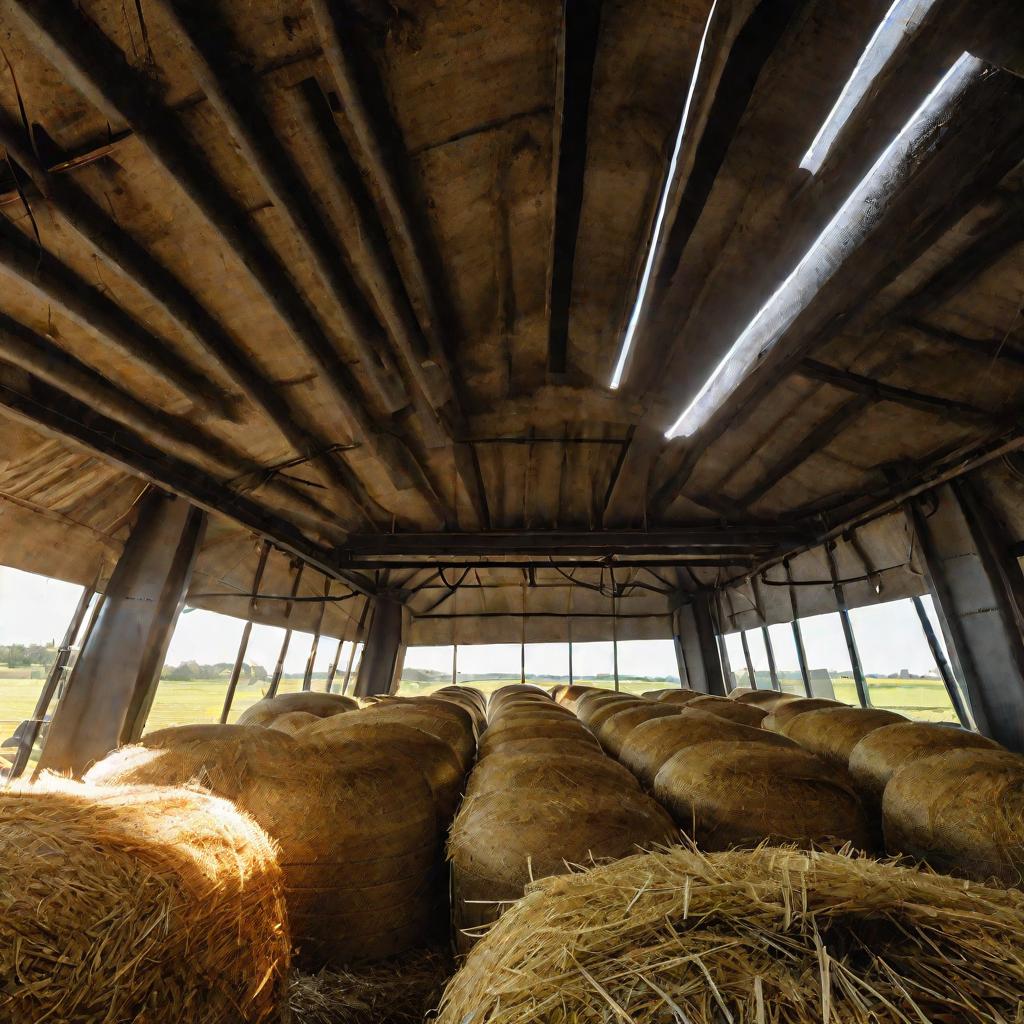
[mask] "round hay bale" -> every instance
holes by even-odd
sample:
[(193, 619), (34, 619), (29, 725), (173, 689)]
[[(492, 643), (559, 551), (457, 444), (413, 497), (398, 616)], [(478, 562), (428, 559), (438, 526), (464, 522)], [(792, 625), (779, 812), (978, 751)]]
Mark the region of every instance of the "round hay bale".
[(294, 693), (280, 694), (272, 698), (265, 698), (256, 702), (239, 715), (236, 725), (265, 725), (276, 717), (285, 713), (296, 711), (302, 711), (318, 717), (324, 717), (359, 709), (359, 703), (353, 698), (344, 695), (309, 691), (301, 691)]
[(493, 690), (488, 698), (488, 713), (499, 706), (503, 700), (514, 697), (528, 696), (538, 700), (551, 701), (550, 696), (541, 688), (533, 684), (519, 683), (506, 685)]
[(824, 698), (797, 698), (796, 700), (783, 702), (775, 706), (761, 724), (761, 728), (785, 735), (786, 726), (800, 714), (824, 708), (840, 708), (849, 706), (835, 700)]
[(751, 687), (736, 687), (729, 691), (729, 698), (734, 699), (739, 696), (758, 692), (757, 690)]
[(655, 777), (653, 794), (701, 849), (709, 851), (755, 846), (762, 842), (838, 847), (850, 841), (857, 849), (869, 849), (874, 845), (867, 815), (847, 775), (806, 751), (733, 741), (729, 742), (707, 742), (688, 747), (669, 758)]
[(1024, 877), (1024, 759), (1005, 750), (957, 749), (922, 758), (896, 772), (885, 788), (883, 799), (883, 827), (887, 851), (923, 860), (938, 871), (980, 880), (992, 878), (1009, 885), (1020, 886)]
[[(476, 739), (471, 727), (466, 727), (461, 710), (439, 701), (431, 706), (413, 703), (384, 703), (363, 709), (360, 713), (366, 720), (391, 721), (402, 723), (425, 731), (449, 744), (456, 754), (464, 770), (468, 771), (476, 753)], [(449, 709), (457, 714), (445, 713)]]
[(360, 745), (364, 752), (375, 748), (397, 751), (413, 759), (417, 770), (423, 774), (433, 794), (440, 824), (444, 830), (453, 818), (462, 794), (465, 773), (457, 756), (448, 743), (420, 729), (396, 722), (359, 720), (360, 716), (336, 716), (330, 719), (321, 720), (300, 732), (297, 737), (300, 741), (319, 743), (337, 743), (350, 750), (358, 748), (347, 744)]
[(871, 732), (878, 728), (898, 722), (907, 722), (904, 715), (880, 709), (840, 708), (823, 708), (800, 714), (786, 726), (785, 734), (806, 749), (832, 763), (848, 768), (851, 754), (858, 743)]
[(466, 792), (466, 800), (485, 792), (500, 789), (513, 791), (554, 789), (559, 790), (577, 786), (586, 788), (595, 787), (621, 786), (635, 790), (639, 785), (630, 772), (617, 762), (605, 757), (553, 753), (545, 756), (535, 756), (520, 754), (491, 757), (477, 765), (472, 774)]
[(788, 693), (771, 690), (759, 690), (752, 693), (738, 694), (734, 693), (729, 696), (738, 703), (760, 707), (770, 713), (778, 706), (801, 698), (795, 694)]
[(873, 730), (855, 746), (849, 760), (850, 773), (863, 798), (869, 802), (869, 806), (880, 809), (883, 792), (888, 782), (897, 771), (922, 758), (953, 749), (1003, 749), (998, 743), (975, 732), (931, 723), (915, 722), (899, 722)]
[(463, 694), (448, 692), (436, 691), (433, 695), (435, 699), (448, 702), (464, 710), (470, 715), (475, 732), (478, 737), (487, 727), (487, 718), (485, 712), (473, 698)]
[(0, 1018), (10, 1022), (178, 1021), (211, 1024), (272, 1024), (282, 1019), (289, 966), (289, 941), (282, 874), (271, 841), (254, 822), (223, 800), (191, 790), (150, 787), (99, 787), (45, 776), (36, 784), (0, 788), (0, 979)]
[(644, 705), (626, 707), (616, 711), (602, 723), (597, 734), (601, 745), (612, 757), (618, 757), (623, 744), (631, 732), (639, 725), (647, 721), (677, 715), (682, 712), (682, 708), (676, 705), (666, 705), (649, 702)]
[(619, 710), (635, 706), (643, 706), (650, 703), (623, 693), (622, 695), (611, 695), (589, 701), (578, 708), (576, 717), (596, 734), (603, 721)]
[(572, 875), (538, 881), (474, 949), (445, 990), (436, 1024), (542, 1022), (590, 1024), (627, 1018), (633, 1024), (756, 1022), (779, 1024), (925, 1024), (988, 1024), (1019, 1019), (1024, 976), (1018, 951), (1024, 946), (1024, 897), (1018, 891), (990, 888), (866, 858), (771, 848), (705, 855), (675, 846), (666, 852), (634, 856)]
[(305, 727), (328, 719), (322, 719), (306, 712), (294, 711), (279, 715), (267, 723), (265, 727), (283, 732), (289, 735), (294, 735)]
[(759, 728), (762, 722), (767, 715), (767, 711), (762, 707), (732, 701), (727, 698), (709, 698), (705, 697), (688, 703), (686, 708), (710, 713), (729, 721), (755, 728)]
[[(502, 759), (525, 754), (542, 757), (550, 754), (572, 756), (585, 756), (603, 760), (608, 759), (591, 733), (584, 731), (584, 734), (576, 738), (568, 738), (564, 736), (550, 737), (507, 737), (493, 753), (500, 753)], [(480, 761), (476, 767), (480, 767), (484, 762)]]
[(568, 684), (555, 684), (548, 691), (553, 700), (557, 702), (559, 697), (564, 691), (568, 689)]
[(86, 780), (95, 782), (169, 785), (200, 784), (249, 813), (279, 845), (292, 935), (303, 968), (388, 957), (424, 942), (435, 924), (438, 834), (434, 797), (422, 774), (409, 772), (402, 763), (382, 757), (353, 759), (311, 756), (310, 746), (273, 730), (226, 726), (235, 734), (177, 742), (168, 739), (169, 729), (143, 738), (142, 745), (122, 748), (91, 768)]
[(596, 859), (623, 857), (641, 848), (671, 841), (679, 835), (669, 815), (644, 793), (612, 782), (585, 790), (574, 782), (564, 788), (536, 790), (491, 790), (464, 802), (450, 833), (447, 853), (452, 864), (452, 907), (457, 946), (463, 952), (472, 946), (479, 928), (497, 919), (505, 903), (520, 898), (527, 883), (536, 878), (567, 872), (568, 866)]
[(511, 700), (505, 702), (497, 709), (492, 712), (489, 720), (492, 725), (502, 721), (526, 715), (544, 717), (551, 719), (576, 719), (573, 712), (550, 701), (545, 703), (531, 701)]
[(599, 749), (596, 739), (577, 721), (535, 721), (518, 724), (514, 722), (502, 723), (500, 731), (493, 732), (489, 730), (480, 744), (479, 755), (480, 760), (507, 749), (509, 743), (524, 739), (536, 739), (541, 738), (565, 740), (591, 741)]
[(467, 709), (454, 702), (428, 695), (403, 698), (399, 698), (396, 702), (403, 706), (411, 705), (430, 708), (450, 717), (462, 724), (467, 733), (476, 739), (476, 728), (473, 714)]
[(559, 704), (567, 707), (571, 710), (575, 710), (577, 701), (587, 693), (595, 692), (599, 692), (599, 688), (581, 684), (573, 684), (561, 692), (556, 699)]
[(727, 720), (704, 711), (683, 708), (679, 715), (645, 722), (635, 727), (623, 743), (618, 756), (621, 763), (637, 776), (643, 786), (650, 789), (658, 772), (668, 759), (681, 750), (699, 743), (738, 741), (799, 750), (795, 743), (783, 737)]
[(656, 699), (660, 703), (687, 705), (695, 699), (708, 695), (689, 689), (669, 689), (660, 692)]

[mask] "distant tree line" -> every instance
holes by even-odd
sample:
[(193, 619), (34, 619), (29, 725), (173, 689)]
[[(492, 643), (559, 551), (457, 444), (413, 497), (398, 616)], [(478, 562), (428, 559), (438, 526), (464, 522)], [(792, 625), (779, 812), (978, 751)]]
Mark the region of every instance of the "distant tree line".
[[(185, 681), (206, 680), (229, 677), (234, 663), (201, 664), (193, 659), (174, 666), (165, 664), (161, 672), (161, 679), (176, 681)], [(258, 682), (268, 680), (268, 672), (263, 666), (243, 663), (240, 680)]]
[(17, 644), (0, 645), (0, 662), (11, 668), (27, 666), (42, 666), (47, 669), (55, 660), (57, 651), (53, 645), (30, 644)]

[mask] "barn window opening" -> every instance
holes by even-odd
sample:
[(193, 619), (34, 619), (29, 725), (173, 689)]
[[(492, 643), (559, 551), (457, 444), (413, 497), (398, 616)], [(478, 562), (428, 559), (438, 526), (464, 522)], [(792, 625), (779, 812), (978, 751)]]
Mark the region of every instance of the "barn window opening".
[(433, 646), (411, 646), (406, 649), (398, 691), (403, 695), (411, 696), (427, 694), (441, 688), (452, 684), (453, 668), (455, 649), (453, 645), (441, 645)]
[(699, 45), (684, 105), (655, 216), (643, 270), (635, 302), (629, 319), (609, 386), (614, 391), (621, 384), (645, 301), (657, 256), (665, 221), (670, 194), (675, 178), (682, 146), (688, 124), (692, 102), (700, 72), (706, 43), (717, 5), (717, 0), (713, 0)]
[(933, 134), (945, 111), (979, 79), (986, 64), (965, 52), (940, 80), (844, 202), (797, 265), (748, 324), (665, 435), (668, 439), (691, 436), (706, 424), (756, 366), (764, 360), (800, 314), (885, 216), (900, 186), (913, 169), (919, 150), (933, 141)]
[(934, 0), (895, 0), (875, 30), (835, 103), (800, 163), (800, 167), (815, 175), (820, 170), (842, 129), (861, 103), (876, 79), (889, 63), (903, 42), (915, 33), (934, 4)]

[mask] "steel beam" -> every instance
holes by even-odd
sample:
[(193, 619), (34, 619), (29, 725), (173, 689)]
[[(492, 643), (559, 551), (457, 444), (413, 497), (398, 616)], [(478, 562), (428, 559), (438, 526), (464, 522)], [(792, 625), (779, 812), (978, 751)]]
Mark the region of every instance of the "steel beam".
[(357, 697), (391, 693), (404, 661), (405, 646), (403, 642), (403, 608), (401, 604), (381, 597), (374, 600), (374, 607), (360, 663), (354, 692)]

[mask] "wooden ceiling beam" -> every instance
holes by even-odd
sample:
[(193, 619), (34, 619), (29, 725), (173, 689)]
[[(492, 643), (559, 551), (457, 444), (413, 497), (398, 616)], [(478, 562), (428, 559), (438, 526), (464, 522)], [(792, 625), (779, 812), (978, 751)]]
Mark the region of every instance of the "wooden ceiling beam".
[(378, 431), (359, 394), (359, 390), (349, 370), (278, 256), (251, 226), (247, 212), (219, 182), (193, 141), (153, 96), (149, 80), (129, 66), (120, 50), (80, 13), (55, 0), (13, 0), (7, 10), (34, 48), (56, 67), (68, 82), (114, 124), (129, 124), (152, 157), (174, 179), (226, 245), (241, 260), (264, 297), (317, 368), (357, 439), (366, 445), (387, 469), (396, 487), (408, 487), (410, 478), (407, 467), (412, 456), (398, 439)]

